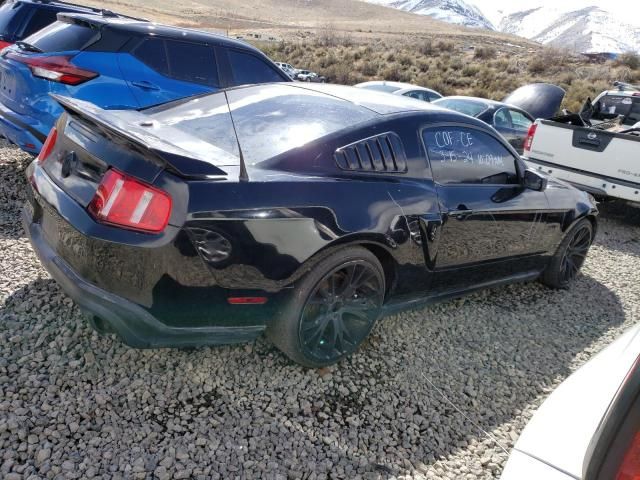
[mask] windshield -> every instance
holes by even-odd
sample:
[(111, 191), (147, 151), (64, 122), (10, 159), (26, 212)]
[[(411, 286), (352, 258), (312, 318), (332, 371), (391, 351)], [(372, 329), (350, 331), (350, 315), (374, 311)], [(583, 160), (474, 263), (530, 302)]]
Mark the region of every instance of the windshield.
[(489, 108), (489, 105), (478, 101), (465, 99), (443, 98), (444, 99), (439, 99), (433, 102), (433, 104), (459, 112), (471, 116), (476, 117)]

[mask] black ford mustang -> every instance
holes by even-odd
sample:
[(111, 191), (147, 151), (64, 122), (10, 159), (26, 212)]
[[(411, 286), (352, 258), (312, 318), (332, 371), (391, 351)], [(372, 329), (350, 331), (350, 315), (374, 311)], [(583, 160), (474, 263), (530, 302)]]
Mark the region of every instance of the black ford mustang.
[(92, 314), (91, 322), (99, 331), (115, 331), (129, 346), (146, 347), (216, 344), (251, 340), (265, 330), (270, 339), (293, 360), (312, 367), (330, 364), (357, 349), (381, 314), (507, 282), (539, 279), (553, 287), (566, 287), (580, 269), (595, 233), (597, 209), (589, 195), (528, 170), (506, 141), (481, 121), (422, 102), (349, 87), (275, 84), (244, 87), (175, 102), (139, 112), (108, 112), (81, 101), (58, 97), (65, 110), (40, 154), (28, 169), (32, 195), (24, 210), (25, 227), (44, 265), (67, 293)]

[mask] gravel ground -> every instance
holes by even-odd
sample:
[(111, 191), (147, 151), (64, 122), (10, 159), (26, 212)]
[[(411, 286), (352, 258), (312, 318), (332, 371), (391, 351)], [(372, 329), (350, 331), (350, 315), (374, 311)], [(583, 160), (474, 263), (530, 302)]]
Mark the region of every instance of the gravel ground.
[(509, 450), (533, 412), (554, 387), (640, 317), (640, 236), (640, 210), (613, 205), (605, 207), (598, 238), (577, 284), (570, 291), (551, 291), (538, 284), (508, 286), (382, 320), (360, 352), (331, 369), (310, 372), (292, 364), (265, 340), (239, 346), (190, 350), (131, 350), (112, 338), (99, 336), (88, 327), (77, 307), (67, 298), (39, 264), (19, 224), (19, 208), (24, 198), (26, 156), (2, 143), (0, 153), (0, 477), (5, 479), (66, 478), (405, 478), (490, 479), (499, 477)]

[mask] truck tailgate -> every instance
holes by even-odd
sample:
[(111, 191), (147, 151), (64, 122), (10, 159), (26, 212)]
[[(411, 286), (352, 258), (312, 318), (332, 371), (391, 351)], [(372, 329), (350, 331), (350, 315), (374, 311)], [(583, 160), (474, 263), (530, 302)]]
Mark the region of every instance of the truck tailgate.
[(637, 159), (640, 152), (640, 138), (632, 135), (615, 133), (545, 120), (540, 120), (529, 151), (525, 153), (525, 160), (545, 162), (553, 166), (592, 176), (604, 177), (612, 181), (619, 181), (626, 183), (640, 184), (640, 163)]

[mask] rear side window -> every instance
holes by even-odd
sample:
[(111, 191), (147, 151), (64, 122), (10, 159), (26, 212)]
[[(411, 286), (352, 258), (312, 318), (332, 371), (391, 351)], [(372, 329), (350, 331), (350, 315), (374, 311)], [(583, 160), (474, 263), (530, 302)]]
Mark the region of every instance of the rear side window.
[(414, 91), (411, 91), (404, 94), (406, 96), (420, 100), (424, 101), (429, 102), (430, 100), (426, 91), (423, 91), (418, 90)]
[(57, 11), (46, 8), (35, 8), (33, 13), (21, 35), (27, 37), (50, 25), (56, 21), (57, 17)]
[(24, 19), (24, 17), (27, 7), (21, 3), (8, 2), (0, 6), (0, 37), (8, 38), (14, 35)]
[(282, 75), (271, 66), (263, 60), (251, 54), (235, 50), (229, 49), (228, 53), (234, 85), (254, 84), (278, 82), (285, 81)]
[(88, 25), (71, 24), (57, 21), (32, 35), (24, 40), (46, 53), (51, 52), (58, 52), (82, 50), (99, 39), (100, 31)]
[(134, 56), (151, 68), (162, 75), (169, 76), (169, 70), (167, 56), (165, 46), (165, 41), (161, 39), (147, 39), (138, 46), (133, 52)]
[(513, 127), (520, 131), (527, 132), (529, 128), (533, 122), (522, 113), (514, 110), (510, 110), (510, 114), (512, 121)]
[(512, 127), (511, 117), (510, 116), (508, 110), (503, 108), (496, 112), (494, 116), (494, 126), (499, 129), (511, 129)]
[(133, 52), (135, 57), (160, 74), (177, 80), (215, 87), (219, 86), (219, 80), (215, 55), (213, 48), (205, 45), (154, 38), (150, 38), (142, 42)]
[(205, 45), (193, 44), (184, 42), (166, 41), (170, 72), (169, 76), (175, 79), (184, 81), (197, 83), (209, 86), (219, 86), (215, 57), (213, 48)]
[(423, 132), (423, 137), (434, 178), (439, 184), (513, 184), (518, 183), (515, 157), (500, 142), (490, 135), (475, 129), (459, 127), (444, 127), (446, 128), (428, 129)]

